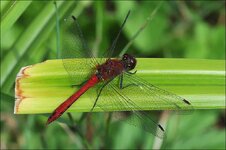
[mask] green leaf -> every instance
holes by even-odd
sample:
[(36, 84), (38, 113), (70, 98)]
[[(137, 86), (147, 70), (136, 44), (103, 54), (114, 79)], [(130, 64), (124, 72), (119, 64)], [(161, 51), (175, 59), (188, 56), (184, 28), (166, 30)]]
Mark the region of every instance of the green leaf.
[(44, 28), (48, 21), (54, 14), (54, 8), (52, 2), (49, 2), (45, 7), (26, 29), (23, 33), (23, 34), (16, 42), (12, 47), (11, 49), (12, 49), (4, 58), (2, 63), (2, 67), (1, 78), (2, 76), (1, 85), (2, 85), (13, 69), (17, 64), (17, 60), (18, 60), (25, 54), (29, 47), (34, 41), (39, 34), (42, 29)]
[[(190, 101), (195, 109), (208, 109), (225, 108), (225, 62), (220, 60), (184, 59), (158, 59), (140, 58), (138, 60), (138, 64), (136, 68), (138, 70), (137, 75), (152, 84), (181, 96)], [(42, 63), (22, 68), (16, 80), (16, 91), (15, 112), (17, 114), (44, 113), (48, 113), (51, 112), (78, 89), (71, 86), (72, 84), (64, 68), (61, 60), (49, 60)], [(68, 111), (79, 112), (89, 112), (93, 105), (90, 96), (93, 98), (96, 97), (96, 90), (91, 90), (81, 96), (79, 100), (70, 107)], [(74, 84), (79, 84), (84, 82), (85, 78), (80, 78), (80, 72), (74, 73), (79, 77), (74, 79), (77, 81)], [(159, 109), (172, 109), (171, 106), (166, 106), (156, 99), (156, 102), (159, 102)], [(154, 106), (150, 100), (150, 103), (144, 104), (140, 104), (140, 108), (143, 109), (148, 106)], [(76, 59), (79, 67), (80, 64), (84, 63), (85, 59)], [(119, 109), (113, 106), (111, 110), (116, 111)], [(102, 111), (96, 107), (93, 111)], [(131, 94), (136, 93), (136, 91), (131, 91)], [(87, 74), (91, 71), (87, 70)], [(136, 102), (136, 99), (132, 100)], [(143, 98), (145, 99), (145, 94)]]
[[(7, 76), (7, 80), (3, 83), (4, 91), (8, 93), (10, 90), (14, 82), (14, 80), (19, 69), (23, 66), (29, 63), (32, 64), (32, 63), (36, 63), (42, 61), (44, 55), (46, 55), (46, 53), (49, 53), (43, 45), (40, 44), (42, 44), (51, 36), (51, 32), (54, 30), (55, 24), (55, 16), (52, 16), (48, 22), (47, 23), (44, 29), (41, 31), (40, 32), (35, 39), (27, 49), (25, 52), (25, 55), (24, 53), (18, 61), (17, 59), (17, 65), (13, 67), (12, 71), (10, 72), (11, 76)], [(62, 17), (67, 12), (68, 8), (72, 7), (73, 6), (71, 1), (71, 3), (63, 3), (63, 5), (60, 5), (61, 13), (60, 17)], [(9, 60), (5, 60), (4, 62), (10, 62)], [(31, 57), (31, 56), (35, 56), (36, 57)], [(40, 28), (41, 26), (37, 27)], [(6, 72), (3, 73), (6, 74)], [(39, 47), (42, 46), (41, 48)]]
[(1, 33), (2, 31), (1, 35), (5, 35), (3, 34), (8, 31), (11, 27), (17, 20), (26, 9), (31, 3), (33, 1), (13, 1), (15, 2), (11, 3), (10, 7), (8, 9), (3, 15), (1, 19)]
[[(42, 61), (44, 55), (48, 54), (49, 50), (45, 47), (40, 48), (41, 44), (43, 44), (50, 37), (53, 30), (56, 22), (55, 15), (55, 10), (54, 6), (52, 2), (47, 2), (46, 5), (39, 14), (31, 23), (28, 28), (23, 31), (23, 33), (11, 48), (12, 50), (4, 56), (4, 58), (1, 63), (2, 63), (2, 67), (1, 76), (2, 77), (1, 84), (4, 88), (3, 87), (4, 92), (9, 93), (13, 85), (16, 74), (21, 67), (27, 64), (31, 64), (33, 63)], [(90, 3), (86, 2), (81, 2), (79, 3), (79, 7), (74, 7), (75, 3), (71, 1), (72, 2), (60, 2), (59, 1), (58, 6), (61, 12), (59, 15), (61, 17), (65, 16), (70, 8), (74, 10), (75, 10), (77, 16), (83, 9), (87, 7)]]

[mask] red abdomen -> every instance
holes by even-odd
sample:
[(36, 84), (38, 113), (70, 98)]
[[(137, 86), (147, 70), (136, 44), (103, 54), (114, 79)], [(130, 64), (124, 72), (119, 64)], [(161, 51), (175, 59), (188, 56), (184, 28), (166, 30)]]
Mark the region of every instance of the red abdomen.
[(99, 81), (98, 77), (95, 75), (93, 75), (79, 90), (72, 95), (65, 101), (55, 109), (48, 119), (47, 121), (47, 125), (48, 124), (60, 117), (76, 100), (90, 88), (97, 84)]

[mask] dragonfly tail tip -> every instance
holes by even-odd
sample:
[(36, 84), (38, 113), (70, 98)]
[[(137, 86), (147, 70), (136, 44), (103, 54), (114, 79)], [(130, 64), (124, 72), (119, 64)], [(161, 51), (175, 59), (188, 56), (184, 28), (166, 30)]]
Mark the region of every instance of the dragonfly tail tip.
[(47, 121), (46, 123), (46, 127), (47, 126), (52, 122), (55, 120), (52, 116), (50, 116)]

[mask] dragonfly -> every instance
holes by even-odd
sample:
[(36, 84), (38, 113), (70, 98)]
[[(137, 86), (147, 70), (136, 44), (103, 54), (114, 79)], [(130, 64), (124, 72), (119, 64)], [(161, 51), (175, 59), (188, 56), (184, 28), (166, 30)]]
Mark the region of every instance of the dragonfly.
[[(140, 97), (146, 96), (145, 100), (140, 100), (145, 104), (149, 101), (155, 103), (160, 100), (164, 103), (171, 105), (177, 112), (183, 109), (192, 110), (193, 108), (189, 101), (173, 93), (167, 91), (151, 84), (136, 75), (137, 70), (133, 71), (138, 63), (135, 57), (129, 54), (125, 54), (120, 58), (111, 58), (115, 48), (116, 44), (124, 26), (130, 14), (129, 10), (126, 16), (115, 39), (110, 47), (101, 59), (97, 59), (87, 45), (84, 39), (84, 37), (79, 25), (77, 18), (73, 16), (64, 20), (65, 28), (68, 34), (73, 34), (73, 36), (68, 36), (62, 37), (62, 43), (67, 45), (62, 52), (62, 58), (63, 65), (68, 74), (73, 86), (74, 78), (78, 78), (78, 74), (75, 72), (80, 72), (80, 77), (85, 79), (80, 88), (70, 96), (54, 110), (47, 120), (47, 125), (59, 118), (68, 108), (90, 89), (97, 88), (96, 93), (97, 94), (96, 98), (91, 98), (93, 106), (90, 111), (97, 107), (101, 108), (104, 112), (108, 112), (108, 108), (111, 106), (118, 108), (118, 110), (128, 111), (132, 114), (123, 121), (145, 130), (160, 138), (163, 138), (165, 130), (158, 122), (153, 119), (148, 111), (140, 111), (142, 110), (137, 103), (132, 100), (135, 99), (141, 99)], [(77, 64), (76, 60), (72, 58), (89, 58), (81, 64)], [(130, 94), (132, 91), (136, 91), (136, 94)], [(87, 69), (90, 72), (87, 74)]]

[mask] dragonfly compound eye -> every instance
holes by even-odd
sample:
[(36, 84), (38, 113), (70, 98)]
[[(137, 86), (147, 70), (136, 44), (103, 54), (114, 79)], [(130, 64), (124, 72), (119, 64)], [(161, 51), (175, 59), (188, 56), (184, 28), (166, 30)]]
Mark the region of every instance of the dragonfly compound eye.
[(122, 59), (123, 65), (124, 63), (125, 70), (129, 71), (130, 70), (134, 69), (136, 65), (136, 59), (132, 56), (128, 54), (124, 54)]

